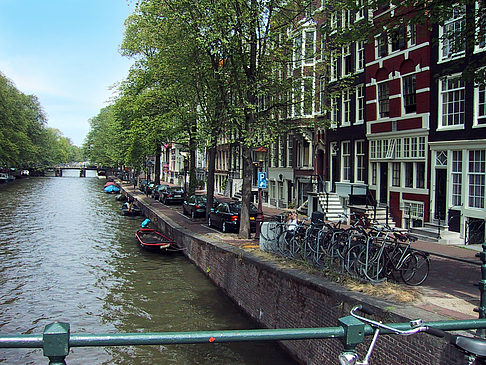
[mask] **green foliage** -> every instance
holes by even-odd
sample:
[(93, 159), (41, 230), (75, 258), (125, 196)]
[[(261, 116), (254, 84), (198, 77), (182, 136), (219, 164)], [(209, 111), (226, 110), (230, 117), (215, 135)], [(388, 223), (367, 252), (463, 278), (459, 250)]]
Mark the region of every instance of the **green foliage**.
[(81, 156), (77, 147), (72, 145), (71, 141), (62, 135), (60, 131), (46, 127), (47, 119), (43, 110), (36, 96), (22, 94), (7, 77), (0, 73), (0, 167), (32, 168), (50, 166), (60, 163), (79, 161)]

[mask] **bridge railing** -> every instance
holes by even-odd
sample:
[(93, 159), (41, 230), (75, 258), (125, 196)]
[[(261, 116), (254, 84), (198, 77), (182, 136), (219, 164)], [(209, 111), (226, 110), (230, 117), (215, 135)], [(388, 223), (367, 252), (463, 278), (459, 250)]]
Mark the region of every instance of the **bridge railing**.
[[(46, 326), (42, 335), (0, 335), (0, 348), (42, 348), (44, 356), (48, 357), (50, 365), (57, 365), (66, 364), (65, 360), (71, 347), (155, 345), (216, 343), (231, 342), (267, 341), (317, 339), (338, 338), (342, 341), (345, 348), (353, 348), (364, 341), (365, 336), (371, 336), (374, 332), (373, 328), (351, 316), (339, 319), (340, 327), (306, 328), (213, 331), (183, 332), (139, 333), (97, 334), (71, 334), (69, 323), (55, 322)], [(479, 319), (475, 320), (435, 321), (422, 323), (424, 325), (447, 331), (455, 330), (486, 329), (486, 319)], [(388, 323), (387, 326), (401, 330), (410, 329), (410, 322), (405, 323)], [(391, 334), (390, 330), (382, 330), (380, 334)]]

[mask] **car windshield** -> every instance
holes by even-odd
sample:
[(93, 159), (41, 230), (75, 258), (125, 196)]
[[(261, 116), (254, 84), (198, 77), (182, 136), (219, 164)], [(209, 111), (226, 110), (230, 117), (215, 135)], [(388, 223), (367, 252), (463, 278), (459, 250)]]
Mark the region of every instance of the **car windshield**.
[(207, 197), (205, 196), (196, 196), (196, 199), (195, 200), (199, 203), (206, 203), (207, 201)]
[[(229, 203), (230, 211), (233, 212), (239, 213), (241, 210), (241, 202), (231, 202), (233, 203)], [(250, 213), (257, 213), (257, 209), (254, 204), (250, 203)]]
[(173, 193), (183, 193), (183, 189), (179, 187), (170, 187), (172, 188), (168, 188), (168, 192), (169, 191)]

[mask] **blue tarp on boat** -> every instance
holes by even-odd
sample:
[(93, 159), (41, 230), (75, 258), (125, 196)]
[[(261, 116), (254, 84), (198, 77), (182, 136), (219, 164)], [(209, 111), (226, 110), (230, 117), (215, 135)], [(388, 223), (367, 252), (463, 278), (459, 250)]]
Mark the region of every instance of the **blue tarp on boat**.
[(117, 186), (113, 185), (109, 185), (104, 188), (104, 191), (108, 193), (119, 192), (120, 190)]

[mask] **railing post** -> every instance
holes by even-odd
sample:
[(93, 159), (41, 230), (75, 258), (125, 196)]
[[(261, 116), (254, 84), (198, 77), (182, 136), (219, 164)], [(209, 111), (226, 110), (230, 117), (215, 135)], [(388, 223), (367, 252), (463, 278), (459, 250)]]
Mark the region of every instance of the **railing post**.
[[(478, 252), (475, 257), (479, 257), (482, 263), (481, 266), (481, 279), (478, 284), (479, 289), (480, 293), (480, 301), (479, 306), (477, 309), (480, 319), (486, 318), (486, 241), (482, 245), (482, 252)], [(483, 338), (486, 338), (486, 329), (478, 329), (477, 332), (478, 335)]]
[(344, 329), (344, 336), (341, 340), (344, 346), (344, 353), (348, 353), (352, 354), (356, 352), (355, 348), (359, 344), (364, 340), (365, 329), (365, 325), (363, 322), (352, 316), (347, 316), (338, 319), (339, 323)]
[(47, 325), (46, 326), (43, 333), (43, 355), (49, 358), (49, 365), (66, 365), (65, 358), (69, 352), (69, 347), (70, 327), (69, 323), (59, 322), (55, 322)]

